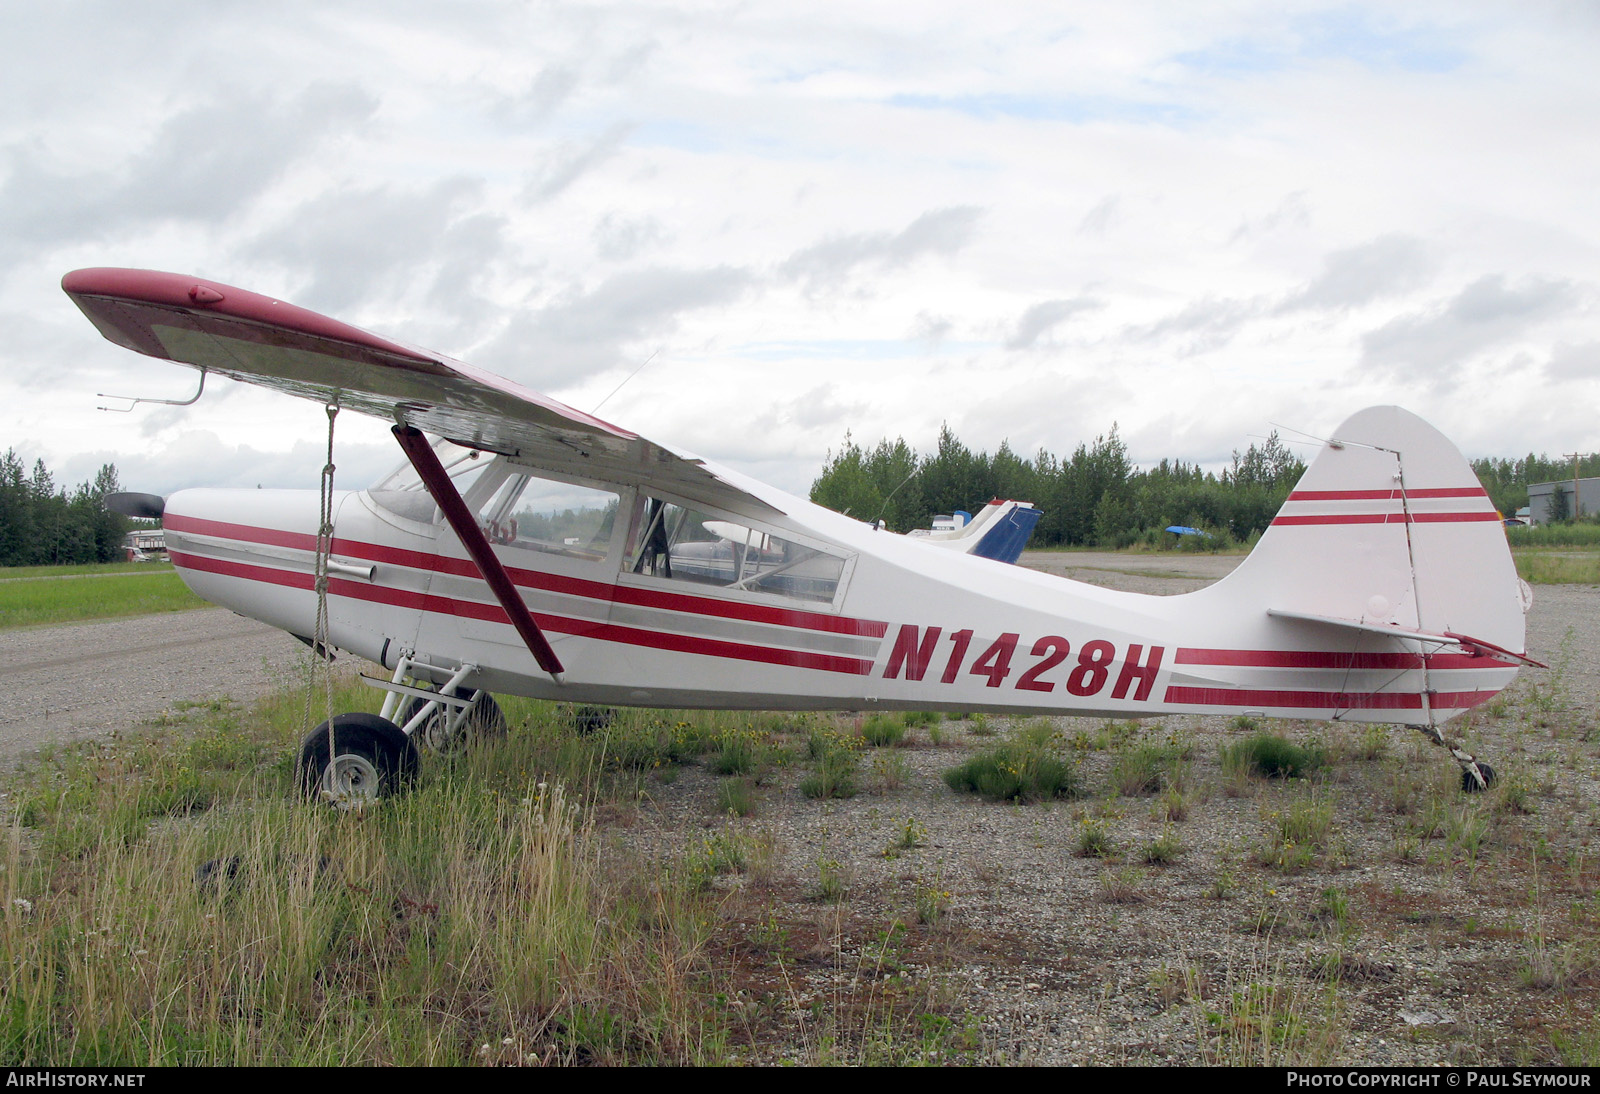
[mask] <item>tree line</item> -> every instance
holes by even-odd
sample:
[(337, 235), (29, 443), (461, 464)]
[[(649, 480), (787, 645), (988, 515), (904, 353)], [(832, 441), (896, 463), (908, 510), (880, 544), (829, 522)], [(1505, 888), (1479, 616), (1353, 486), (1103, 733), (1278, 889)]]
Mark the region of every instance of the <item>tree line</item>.
[(115, 465), (103, 465), (92, 483), (82, 483), (71, 489), (56, 489), (53, 476), (41, 459), (35, 461), (31, 475), (13, 448), (0, 457), (0, 567), (108, 562), (122, 558), (121, 544), (130, 524), (126, 517), (106, 511), (101, 502), (106, 494), (120, 491)]
[[(812, 501), (869, 522), (880, 519), (896, 532), (928, 527), (936, 514), (975, 510), (992, 498), (1027, 500), (1044, 511), (1031, 542), (1033, 546), (1153, 546), (1175, 542), (1167, 526), (1193, 527), (1209, 533), (1210, 538), (1186, 537), (1184, 547), (1203, 547), (1250, 543), (1264, 531), (1306, 468), (1274, 432), (1260, 445), (1233, 452), (1230, 466), (1217, 474), (1180, 460), (1165, 459), (1146, 469), (1132, 465), (1116, 427), (1063, 458), (1042, 448), (1031, 460), (1020, 457), (1004, 442), (992, 455), (967, 449), (946, 424), (932, 453), (919, 454), (901, 438), (865, 448), (848, 434), (837, 452), (832, 451), (809, 493)], [(1471, 463), (1498, 510), (1509, 516), (1527, 503), (1528, 484), (1572, 477), (1572, 462), (1531, 455), (1521, 460), (1482, 458)], [(1581, 475), (1600, 475), (1600, 454), (1580, 460)]]

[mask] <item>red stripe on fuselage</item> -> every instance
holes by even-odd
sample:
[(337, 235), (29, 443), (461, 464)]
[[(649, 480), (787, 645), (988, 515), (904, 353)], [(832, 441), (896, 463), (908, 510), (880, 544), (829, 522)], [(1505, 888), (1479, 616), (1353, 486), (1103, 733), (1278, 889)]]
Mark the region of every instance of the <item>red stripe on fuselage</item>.
[[(1167, 704), (1305, 710), (1422, 709), (1422, 696), (1417, 693), (1374, 693), (1236, 689), (1169, 686), (1164, 699)], [(1478, 705), (1498, 694), (1499, 689), (1491, 690), (1434, 693), (1431, 698), (1432, 709), (1464, 709)]]
[[(1208, 649), (1181, 648), (1176, 651), (1175, 663), (1184, 664), (1243, 667), (1355, 670), (1368, 669), (1419, 669), (1425, 666), (1421, 654), (1401, 652), (1370, 652), (1362, 653), (1319, 651)], [(1457, 654), (1433, 654), (1426, 663), (1431, 669), (1479, 669), (1499, 664), (1491, 658)]]
[[(764, 605), (740, 604), (668, 591), (635, 588), (521, 568), (505, 566), (514, 584), (522, 587), (626, 604), (824, 632), (880, 638), (886, 633), (888, 623)], [(369, 561), (482, 580), (476, 566), (471, 560), (335, 537), (331, 549), (333, 553)], [(316, 536), (173, 514), (167, 514), (163, 525), (171, 530), (312, 551), (316, 549)]]
[[(836, 655), (778, 649), (713, 639), (644, 630), (638, 628), (534, 612), (534, 618), (542, 628), (554, 632), (664, 650), (857, 675), (871, 674), (872, 661)], [(328, 583), (329, 595), (374, 602), (450, 616), (466, 617), (510, 625), (509, 617), (499, 605), (468, 601), (331, 577)], [(176, 566), (245, 580), (309, 590), (313, 588), (313, 575), (174, 551), (168, 553)]]

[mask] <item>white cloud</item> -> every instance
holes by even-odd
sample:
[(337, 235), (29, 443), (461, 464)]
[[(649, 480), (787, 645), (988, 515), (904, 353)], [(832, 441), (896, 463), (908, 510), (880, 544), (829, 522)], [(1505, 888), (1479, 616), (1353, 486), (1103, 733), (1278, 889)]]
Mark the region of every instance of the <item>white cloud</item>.
[[(107, 264), (170, 267), (287, 297), (591, 404), (657, 347), (663, 356), (606, 407), (622, 424), (798, 481), (849, 428), (929, 443), (946, 416), (971, 447), (1068, 450), (1118, 421), (1141, 455), (1211, 460), (1271, 421), (1328, 430), (1362, 402), (1406, 401), (1466, 444), (1600, 449), (1591, 403), (1600, 224), (1593, 197), (1600, 115), (1600, 20), (1573, 7), (1288, 2), (1054, 8), (1034, 4), (881, 6), (491, 3), (444, 11), (416, 0), (384, 6), (292, 1), (271, 21), (247, 3), (213, 3), (203, 19), (101, 3), (26, 10), (8, 25), (9, 64), (0, 81), (0, 251), (8, 339), (0, 350), (0, 431), (59, 465), (91, 456), (131, 467), (203, 429), (264, 454), (318, 446), (317, 415), (272, 410), (281, 400), (220, 390), (181, 416), (140, 410), (149, 433), (92, 412), (94, 390), (165, 390), (170, 372), (101, 342), (54, 286), (68, 268)], [(1493, 378), (1522, 367), (1515, 394)]]

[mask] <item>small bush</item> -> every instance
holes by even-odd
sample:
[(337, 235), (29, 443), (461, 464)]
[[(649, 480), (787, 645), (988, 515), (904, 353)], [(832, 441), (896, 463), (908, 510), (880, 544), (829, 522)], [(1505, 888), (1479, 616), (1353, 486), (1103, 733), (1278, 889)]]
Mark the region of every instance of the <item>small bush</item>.
[(1306, 748), (1295, 744), (1283, 737), (1267, 732), (1261, 732), (1224, 748), (1222, 760), (1225, 770), (1234, 771), (1242, 770), (1264, 777), (1306, 777), (1326, 765), (1326, 756), (1319, 748)]
[(749, 775), (755, 772), (764, 760), (765, 743), (761, 735), (749, 730), (733, 730), (721, 738), (717, 751), (710, 761), (709, 766), (714, 773), (721, 775)]
[(1182, 852), (1182, 847), (1176, 835), (1169, 828), (1164, 830), (1161, 836), (1147, 844), (1141, 849), (1140, 856), (1145, 863), (1155, 865), (1166, 865), (1175, 861)]
[(906, 735), (906, 722), (896, 715), (880, 715), (870, 716), (861, 728), (861, 736), (867, 744), (876, 747), (886, 747), (900, 744)]
[(1074, 767), (1056, 754), (1057, 735), (1045, 725), (1025, 729), (1012, 739), (975, 756), (944, 774), (944, 780), (952, 790), (976, 793), (990, 800), (1035, 801), (1074, 796), (1080, 792)]
[(1080, 823), (1078, 851), (1081, 856), (1105, 858), (1113, 855), (1113, 842), (1108, 830), (1102, 821), (1085, 817)]
[(734, 778), (720, 782), (717, 791), (717, 808), (720, 813), (743, 817), (751, 814), (755, 809), (754, 788), (752, 781), (746, 778)]
[(805, 796), (812, 799), (851, 798), (859, 792), (857, 756), (846, 749), (826, 753), (818, 759), (813, 772), (801, 780), (800, 789)]

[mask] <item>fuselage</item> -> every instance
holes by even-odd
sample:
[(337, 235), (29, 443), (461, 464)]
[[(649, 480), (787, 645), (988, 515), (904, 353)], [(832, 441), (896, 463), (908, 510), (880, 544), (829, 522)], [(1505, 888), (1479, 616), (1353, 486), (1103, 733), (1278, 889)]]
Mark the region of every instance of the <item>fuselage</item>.
[[(707, 708), (988, 711), (1134, 717), (1171, 713), (1240, 713), (1422, 724), (1480, 704), (1508, 684), (1516, 670), (1489, 658), (1423, 651), (1396, 640), (1271, 618), (1244, 576), (1183, 596), (1147, 596), (1104, 589), (919, 543), (763, 488), (778, 515), (710, 511), (693, 500), (614, 483), (569, 483), (601, 499), (590, 508), (512, 510), (493, 465), (464, 491), (520, 595), (565, 665), (560, 683), (540, 669), (457, 538), (421, 494), (379, 490), (337, 493), (328, 586), (329, 644), (392, 669), (404, 651), (477, 668), (474, 685), (491, 691), (586, 703)], [(308, 639), (316, 630), (314, 571), (319, 499), (315, 491), (190, 490), (168, 498), (165, 521), (169, 550), (185, 581), (200, 596)], [(700, 537), (666, 543), (672, 522)]]

